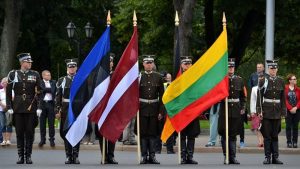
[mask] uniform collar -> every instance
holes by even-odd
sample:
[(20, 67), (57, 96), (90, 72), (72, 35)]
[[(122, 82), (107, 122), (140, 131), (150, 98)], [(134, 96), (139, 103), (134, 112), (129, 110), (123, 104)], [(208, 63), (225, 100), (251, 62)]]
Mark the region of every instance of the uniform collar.
[(145, 70), (145, 74), (150, 74), (154, 72), (152, 71), (148, 72), (146, 71)]
[(273, 77), (270, 76), (269, 78), (272, 80), (276, 80), (277, 78), (277, 76)]
[(28, 73), (30, 71), (28, 70), (24, 70), (20, 69), (21, 72), (24, 73)]

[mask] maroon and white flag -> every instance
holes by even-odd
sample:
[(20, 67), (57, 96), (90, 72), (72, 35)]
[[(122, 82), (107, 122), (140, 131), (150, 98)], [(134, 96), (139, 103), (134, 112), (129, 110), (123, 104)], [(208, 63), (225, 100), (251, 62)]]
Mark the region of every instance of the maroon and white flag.
[(107, 139), (112, 142), (116, 142), (123, 131), (131, 119), (135, 117), (139, 108), (139, 91), (138, 78), (139, 74), (138, 63), (138, 41), (137, 26), (134, 26), (134, 31), (130, 41), (122, 55), (111, 78), (107, 91), (104, 97), (101, 102), (97, 105), (91, 114), (90, 119), (94, 122), (98, 124), (98, 128), (103, 137)]

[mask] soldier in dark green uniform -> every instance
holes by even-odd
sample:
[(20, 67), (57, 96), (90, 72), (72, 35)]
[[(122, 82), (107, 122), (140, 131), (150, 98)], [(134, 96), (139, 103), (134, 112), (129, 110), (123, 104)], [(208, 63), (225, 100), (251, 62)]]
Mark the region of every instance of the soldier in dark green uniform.
[[(31, 156), (32, 152), (32, 146), (34, 139), (34, 130), (38, 123), (38, 116), (42, 113), (40, 101), (41, 87), (41, 79), (39, 73), (33, 70), (31, 70), (32, 62), (30, 53), (22, 53), (17, 56), (20, 62), (21, 68), (20, 70), (13, 70), (9, 72), (8, 77), (8, 83), (6, 93), (6, 101), (7, 105), (8, 113), (13, 114), (15, 128), (16, 130), (17, 144), (18, 154), (19, 158), (18, 159), (17, 164), (24, 164), (24, 147), (25, 149), (25, 160), (26, 164), (32, 164)], [(13, 97), (13, 90), (14, 92), (14, 100)]]
[[(265, 77), (265, 81), (264, 84), (259, 84), (258, 96), (263, 100), (262, 109), (262, 117), (263, 115), (261, 131), (264, 138), (264, 143), (265, 159), (263, 164), (284, 164), (277, 158), (279, 157), (278, 144), (278, 135), (280, 131), (281, 125), (281, 116), (286, 116), (286, 110), (284, 90), (285, 88), (284, 80), (277, 76), (278, 67), (277, 60), (267, 60), (269, 76)], [(260, 110), (259, 104), (257, 104), (258, 110)], [(272, 155), (272, 162), (271, 159), (271, 153)]]
[(159, 122), (163, 117), (162, 113), (163, 111), (162, 96), (164, 92), (163, 80), (161, 75), (158, 73), (153, 71), (154, 63), (154, 59), (152, 55), (148, 55), (143, 58), (143, 62), (144, 70), (140, 76), (139, 90), (140, 98), (140, 107), (139, 111), (140, 115), (140, 128), (141, 148), (142, 158), (140, 164), (148, 164), (146, 163), (155, 164), (160, 164), (155, 157), (155, 153), (156, 139), (158, 135), (158, 128)]
[(67, 67), (67, 75), (60, 78), (57, 83), (57, 90), (55, 103), (56, 113), (56, 117), (61, 119), (60, 120), (60, 136), (63, 138), (64, 142), (66, 155), (66, 159), (65, 164), (80, 164), (80, 161), (78, 160), (79, 150), (80, 143), (79, 143), (74, 147), (72, 147), (72, 146), (65, 137), (67, 130), (64, 130), (65, 123), (67, 119), (68, 110), (70, 99), (69, 101), (70, 89), (71, 85), (77, 70), (77, 59), (67, 59), (65, 60)]
[[(237, 140), (236, 136), (239, 134), (240, 126), (242, 122), (240, 116), (245, 113), (245, 108), (246, 98), (244, 90), (244, 86), (245, 86), (242, 78), (241, 77), (234, 74), (235, 70), (235, 62), (234, 58), (229, 58), (228, 63), (229, 90), (228, 103), (228, 124), (229, 136), (228, 134), (229, 140), (229, 164), (240, 164), (236, 159), (236, 140)], [(220, 106), (220, 111), (218, 123), (218, 132), (221, 136), (221, 141), (224, 157), (226, 154), (226, 139), (225, 116), (225, 102), (223, 101)], [(224, 163), (225, 165), (225, 161), (224, 159)]]
[[(200, 128), (199, 117), (197, 117), (190, 123), (181, 131), (181, 164), (198, 164), (198, 162), (193, 160), (194, 149), (195, 143), (195, 139), (200, 133)], [(182, 56), (181, 59), (181, 69), (182, 73), (183, 73), (189, 69), (192, 65), (192, 57), (190, 56)]]

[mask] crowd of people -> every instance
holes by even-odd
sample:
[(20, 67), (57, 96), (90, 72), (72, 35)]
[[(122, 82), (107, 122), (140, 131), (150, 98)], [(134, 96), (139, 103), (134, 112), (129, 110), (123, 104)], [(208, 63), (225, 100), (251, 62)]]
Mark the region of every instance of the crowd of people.
[[(12, 127), (15, 127), (17, 141), (18, 157), (17, 164), (32, 164), (31, 155), (35, 132), (35, 128), (39, 123), (40, 131), (40, 141), (37, 146), (42, 147), (47, 143), (46, 134), (46, 126), (48, 126), (49, 134), (48, 139), (50, 147), (55, 147), (55, 118), (60, 120), (59, 133), (64, 142), (66, 157), (65, 164), (80, 164), (79, 157), (80, 142), (75, 146), (71, 145), (65, 137), (67, 132), (64, 128), (68, 111), (70, 90), (71, 85), (77, 70), (78, 59), (66, 59), (67, 75), (59, 78), (57, 82), (51, 79), (51, 72), (45, 69), (41, 74), (31, 69), (32, 61), (30, 53), (20, 53), (18, 57), (20, 64), (20, 69), (10, 71), (7, 76), (1, 80), (0, 99), (0, 130), (2, 134), (0, 138), (1, 146), (9, 146), (11, 142)], [(229, 133), (229, 164), (240, 164), (236, 156), (237, 136), (240, 135), (240, 148), (245, 147), (244, 123), (251, 119), (251, 129), (257, 136), (257, 147), (264, 147), (265, 159), (262, 164), (284, 164), (279, 160), (278, 141), (278, 135), (281, 129), (281, 118), (286, 117), (286, 139), (288, 148), (297, 148), (300, 107), (300, 90), (297, 86), (296, 75), (290, 73), (287, 77), (287, 83), (277, 75), (278, 67), (277, 60), (267, 60), (267, 74), (265, 72), (263, 63), (257, 63), (257, 71), (250, 75), (248, 87), (246, 86), (243, 78), (235, 74), (235, 61), (232, 57), (228, 59), (228, 67), (229, 90), (228, 103)], [(172, 80), (171, 74), (166, 72), (161, 74), (156, 72), (153, 55), (146, 55), (143, 59), (143, 67), (139, 79), (140, 106), (139, 113), (141, 158), (140, 164), (160, 164), (155, 155), (161, 152), (162, 144), (160, 137), (165, 120), (166, 112), (162, 102), (164, 92)], [(208, 110), (209, 114), (210, 132), (209, 139), (205, 147), (217, 146), (219, 137), (224, 156), (226, 155), (225, 101), (223, 100), (214, 105)], [(195, 118), (181, 133), (181, 164), (199, 164), (193, 157), (195, 146), (195, 139), (200, 133), (199, 118)], [(80, 143), (87, 145), (93, 145), (98, 138), (100, 149), (102, 153), (102, 144), (106, 145), (105, 152), (105, 164), (118, 164), (114, 157), (115, 143), (108, 141), (103, 142), (103, 137), (99, 134), (97, 125), (89, 121), (87, 133)], [(119, 140), (125, 145), (137, 145), (136, 136), (136, 118), (133, 118), (126, 127)], [(167, 154), (174, 154), (174, 147), (178, 133), (174, 132), (164, 145), (167, 149)], [(192, 66), (192, 56), (182, 56), (180, 70), (182, 74)], [(110, 73), (113, 73), (114, 54), (110, 55)], [(247, 96), (247, 87), (250, 92), (250, 100)], [(247, 99), (251, 110), (247, 111)], [(224, 158), (224, 164), (226, 163), (226, 158)]]

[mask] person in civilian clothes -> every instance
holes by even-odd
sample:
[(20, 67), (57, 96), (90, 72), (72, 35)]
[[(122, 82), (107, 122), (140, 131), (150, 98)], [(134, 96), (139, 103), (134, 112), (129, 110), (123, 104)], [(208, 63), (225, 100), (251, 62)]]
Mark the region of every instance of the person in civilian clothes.
[[(244, 85), (245, 87), (243, 80), (240, 76), (235, 75), (235, 62), (234, 58), (229, 58), (228, 63), (229, 90), (228, 103), (228, 127), (229, 133), (228, 137), (229, 141), (229, 164), (241, 164), (236, 159), (236, 143), (237, 137), (235, 137), (239, 134), (241, 123), (242, 123), (241, 118), (241, 114), (245, 114), (245, 108), (246, 98), (244, 90)], [(224, 156), (225, 158), (226, 152), (226, 138), (225, 115), (225, 101), (222, 101), (220, 107), (219, 117), (218, 124), (218, 132), (221, 136), (221, 140), (222, 148)], [(226, 162), (224, 157), (224, 159), (224, 165)]]
[[(263, 86), (259, 86), (259, 93), (258, 91), (259, 97), (263, 100), (262, 109), (263, 113), (262, 114), (263, 117), (261, 131), (264, 138), (264, 145), (265, 159), (262, 164), (284, 164), (277, 158), (279, 157), (278, 142), (278, 135), (281, 129), (281, 116), (286, 116), (286, 106), (284, 90), (285, 88), (284, 80), (277, 76), (278, 66), (278, 60), (267, 60), (269, 76), (270, 77), (266, 77), (266, 81)], [(258, 110), (260, 109), (257, 103)], [(272, 161), (270, 160), (272, 155)]]
[[(200, 128), (199, 117), (198, 117), (195, 119), (184, 128), (181, 132), (181, 164), (198, 164), (198, 162), (194, 160), (193, 159), (194, 149), (195, 143), (195, 139), (200, 133)], [(189, 69), (192, 65), (192, 57), (190, 56), (183, 56), (179, 59), (181, 59), (181, 67), (182, 73), (183, 73)]]
[(297, 88), (297, 79), (295, 75), (290, 73), (287, 77), (287, 78), (289, 82), (285, 87), (286, 105), (287, 109), (286, 126), (286, 128), (287, 148), (297, 148), (298, 134), (298, 130), (300, 111), (299, 112), (300, 104), (300, 90), (298, 86)]
[(55, 137), (55, 128), (54, 124), (55, 120), (54, 105), (55, 96), (56, 92), (56, 81), (51, 80), (51, 75), (50, 71), (46, 70), (45, 69), (42, 73), (42, 77), (43, 79), (41, 83), (41, 87), (43, 91), (42, 96), (42, 113), (40, 117), (40, 139), (39, 147), (42, 147), (45, 143), (46, 145), (46, 121), (48, 121), (49, 135), (50, 146), (53, 147), (55, 146), (55, 141), (54, 143)]
[(57, 89), (55, 101), (55, 106), (56, 118), (60, 119), (60, 135), (64, 142), (66, 157), (65, 165), (66, 164), (80, 164), (80, 162), (78, 158), (79, 152), (80, 143), (73, 147), (72, 146), (68, 141), (65, 136), (68, 130), (64, 130), (65, 123), (67, 119), (68, 110), (70, 99), (69, 101), (70, 89), (71, 85), (76, 73), (77, 69), (77, 65), (78, 59), (66, 59), (65, 62), (66, 62), (67, 70), (67, 75), (62, 77), (58, 80), (56, 85)]
[[(13, 121), (16, 131), (17, 143), (18, 155), (19, 157), (16, 163), (19, 164), (24, 164), (24, 154), (26, 164), (33, 164), (31, 157), (32, 151), (32, 146), (34, 139), (34, 132), (35, 128), (38, 124), (38, 116), (42, 113), (40, 101), (40, 96), (42, 91), (41, 86), (41, 79), (39, 74), (37, 71), (31, 70), (32, 62), (30, 53), (22, 53), (17, 56), (19, 60), (21, 66), (20, 70), (13, 70), (9, 72), (8, 77), (8, 83), (6, 91), (6, 101), (8, 113), (13, 114), (14, 122)], [(14, 100), (12, 94), (14, 90)], [(23, 153), (25, 148), (25, 154)]]
[(139, 111), (140, 115), (140, 128), (141, 148), (142, 158), (139, 164), (148, 164), (146, 163), (155, 164), (161, 164), (156, 160), (155, 153), (156, 141), (159, 134), (158, 131), (159, 120), (163, 119), (163, 111), (162, 96), (164, 92), (163, 80), (162, 76), (158, 73), (153, 71), (154, 64), (154, 60), (153, 55), (144, 55), (143, 61), (144, 71), (141, 72), (140, 79), (139, 87), (140, 99), (139, 98), (140, 103), (140, 107)]

